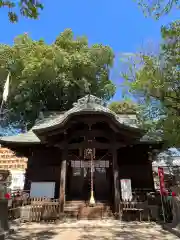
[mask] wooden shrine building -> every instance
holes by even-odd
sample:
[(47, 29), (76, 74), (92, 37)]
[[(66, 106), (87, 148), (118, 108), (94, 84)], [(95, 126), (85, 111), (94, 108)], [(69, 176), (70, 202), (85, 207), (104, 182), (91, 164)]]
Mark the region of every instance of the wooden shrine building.
[(53, 198), (59, 198), (62, 203), (69, 200), (89, 200), (92, 186), (93, 188), (95, 201), (107, 201), (112, 204), (116, 212), (121, 196), (120, 179), (131, 179), (132, 187), (133, 191), (140, 189), (146, 191), (154, 191), (154, 187), (151, 158), (154, 151), (161, 148), (161, 143), (147, 139), (143, 130), (138, 128), (131, 116), (121, 115), (117, 115), (106, 107), (102, 100), (92, 95), (87, 95), (77, 101), (72, 108), (66, 112), (53, 114), (36, 122), (35, 126), (28, 132), (14, 136), (4, 137), (0, 139), (1, 144), (28, 158), (24, 190), (31, 189), (33, 183), (42, 182), (54, 182)]

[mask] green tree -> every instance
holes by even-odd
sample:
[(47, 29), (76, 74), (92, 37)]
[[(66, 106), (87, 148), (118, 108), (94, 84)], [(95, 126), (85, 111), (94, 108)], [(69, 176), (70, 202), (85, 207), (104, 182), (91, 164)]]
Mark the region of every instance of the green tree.
[[(43, 4), (38, 0), (16, 0), (18, 1), (12, 0), (0, 0), (0, 8), (4, 8), (5, 7), (9, 9), (8, 14), (10, 21), (14, 23), (18, 21), (18, 17), (19, 15), (30, 18), (35, 19), (37, 19), (39, 15), (40, 10), (44, 9), (43, 8)], [(147, 0), (135, 0), (143, 11), (145, 15), (154, 17), (158, 20), (162, 15), (167, 14), (174, 8), (179, 8), (180, 6), (179, 0), (155, 0), (151, 1)]]
[(151, 120), (154, 129), (161, 131), (163, 134), (163, 138), (168, 142), (169, 146), (180, 146), (180, 132), (179, 128), (180, 124), (180, 44), (180, 20), (173, 22), (167, 26), (163, 26), (161, 30), (162, 40), (160, 47), (160, 52), (156, 55), (151, 54), (147, 55), (139, 53), (135, 56), (135, 60), (130, 64), (127, 72), (123, 72), (122, 75), (124, 77), (126, 86), (129, 90), (140, 102), (146, 104), (145, 112), (146, 119)]
[[(39, 15), (39, 11), (43, 9), (43, 5), (37, 0), (21, 0), (17, 1), (13, 0), (0, 0), (0, 8), (4, 8), (5, 7), (9, 9), (8, 14), (9, 18), (11, 22), (17, 22), (18, 20), (18, 16), (19, 14), (25, 17), (36, 19), (37, 19)], [(19, 11), (18, 13), (16, 10), (17, 8)]]
[(35, 41), (30, 38), (27, 34), (21, 35), (16, 38), (13, 46), (7, 45), (0, 45), (0, 79), (1, 89), (0, 91), (2, 94), (4, 81), (9, 70), (11, 72), (10, 91), (8, 102), (8, 109), (12, 109), (11, 118), (16, 120), (20, 115), (21, 111), (25, 113), (25, 119), (32, 124), (37, 117), (42, 108), (51, 111), (63, 111), (69, 109), (75, 101), (89, 92), (107, 101), (115, 94), (115, 86), (109, 78), (110, 69), (113, 64), (114, 55), (112, 50), (108, 46), (104, 46), (100, 44), (96, 44), (89, 46), (86, 37), (79, 37), (74, 39), (72, 31), (69, 28), (62, 32), (51, 45), (46, 44), (43, 40)]
[(122, 101), (115, 101), (110, 103), (108, 107), (109, 107), (109, 109), (118, 114), (136, 114), (138, 110), (138, 105), (133, 102), (134, 101), (128, 100), (124, 100)]
[(151, 16), (155, 18), (155, 19), (159, 19), (160, 17), (169, 13), (170, 13), (171, 10), (175, 8), (179, 9), (180, 8), (180, 4), (179, 0), (150, 0), (152, 1), (146, 0), (135, 0), (139, 3), (138, 4), (143, 11), (146, 16)]

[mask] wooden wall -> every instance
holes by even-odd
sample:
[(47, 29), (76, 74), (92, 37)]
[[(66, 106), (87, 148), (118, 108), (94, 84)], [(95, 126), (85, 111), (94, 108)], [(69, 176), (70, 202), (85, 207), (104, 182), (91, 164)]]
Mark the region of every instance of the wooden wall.
[[(119, 178), (119, 179), (130, 178), (132, 181), (132, 189), (141, 189), (150, 191), (154, 191), (154, 185), (152, 171), (152, 167), (151, 163), (148, 159), (148, 151), (146, 147), (140, 146), (132, 146), (134, 147), (123, 148), (118, 151)], [(46, 147), (42, 145), (31, 148), (31, 153), (28, 159), (28, 165), (26, 174), (26, 178), (25, 189), (29, 191), (31, 181), (56, 181), (56, 186), (55, 197), (59, 197), (59, 186), (60, 178), (61, 160), (62, 156), (61, 152), (58, 148), (52, 147)], [(75, 177), (73, 183), (68, 181), (68, 179), (71, 179), (71, 174), (70, 167), (68, 167), (67, 176), (67, 184), (66, 191), (77, 191), (81, 191), (83, 182), (82, 175), (79, 177)], [(113, 188), (113, 183), (112, 178), (110, 184)], [(109, 156), (109, 160), (112, 161), (111, 156)]]
[(139, 146), (134, 146), (126, 148), (124, 148), (118, 151), (118, 156), (119, 174), (119, 178), (121, 179), (126, 178), (130, 178), (132, 181), (132, 188), (145, 190), (154, 191), (154, 183), (152, 169), (152, 164), (150, 160), (149, 162), (148, 155), (148, 150), (146, 146), (141, 145)]
[(25, 190), (30, 190), (31, 181), (41, 182), (42, 181), (52, 181), (56, 182), (55, 197), (57, 197), (59, 193), (60, 172), (61, 160), (61, 152), (58, 148), (41, 146), (37, 146), (33, 148), (31, 148), (31, 153), (29, 157), (28, 156), (28, 161), (26, 173)]

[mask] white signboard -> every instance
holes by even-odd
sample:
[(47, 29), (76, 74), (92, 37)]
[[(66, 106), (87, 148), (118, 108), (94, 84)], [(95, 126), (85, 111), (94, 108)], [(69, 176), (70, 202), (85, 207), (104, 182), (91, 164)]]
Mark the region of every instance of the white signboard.
[(31, 183), (30, 196), (31, 198), (38, 197), (54, 198), (55, 186), (55, 182), (33, 182)]
[(24, 181), (25, 179), (24, 172), (22, 171), (11, 170), (12, 179), (10, 187), (12, 190), (23, 190), (24, 186)]
[(121, 193), (123, 201), (131, 201), (132, 199), (132, 192), (131, 183), (131, 179), (122, 179), (120, 180), (121, 184)]

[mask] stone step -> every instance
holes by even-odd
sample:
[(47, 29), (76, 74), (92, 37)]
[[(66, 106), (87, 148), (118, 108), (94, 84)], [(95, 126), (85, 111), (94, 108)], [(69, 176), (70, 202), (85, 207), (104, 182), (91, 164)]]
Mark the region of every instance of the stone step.
[(85, 202), (81, 201), (83, 202), (77, 201), (67, 201), (66, 203), (65, 201), (65, 206), (78, 206), (85, 205)]
[(108, 204), (107, 201), (100, 201), (95, 203), (97, 204), (93, 207), (90, 207), (88, 204), (83, 201), (66, 201), (64, 208), (64, 212), (67, 218), (68, 217), (76, 217), (80, 219), (98, 219), (107, 218), (111, 218), (113, 215), (111, 208)]
[(82, 204), (80, 203), (85, 203), (85, 201), (77, 200), (71, 200), (73, 201), (68, 201), (64, 202), (67, 204), (71, 204), (73, 203), (80, 204), (78, 203)]
[(79, 208), (68, 207), (64, 207), (64, 212), (70, 212), (75, 211), (79, 211)]

